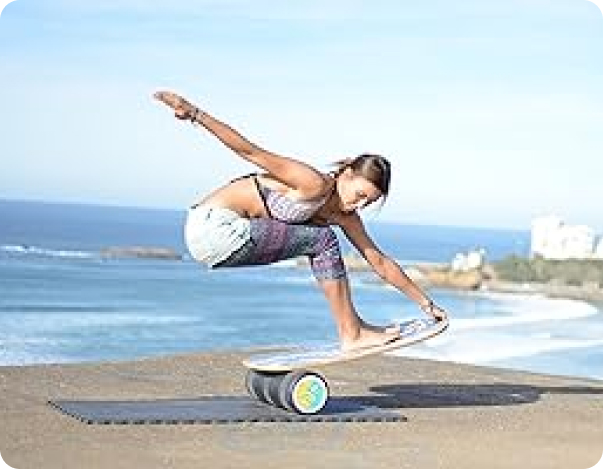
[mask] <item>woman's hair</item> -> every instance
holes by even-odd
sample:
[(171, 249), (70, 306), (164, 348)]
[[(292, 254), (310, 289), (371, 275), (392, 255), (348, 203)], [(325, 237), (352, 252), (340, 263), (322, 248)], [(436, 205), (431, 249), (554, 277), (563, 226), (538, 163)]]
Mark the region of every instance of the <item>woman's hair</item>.
[(389, 161), (382, 156), (373, 154), (362, 154), (354, 158), (351, 158), (338, 161), (333, 164), (337, 167), (333, 173), (335, 177), (339, 176), (346, 168), (351, 168), (355, 174), (364, 177), (378, 188), (382, 195), (384, 202), (389, 192), (391, 173), (391, 169)]

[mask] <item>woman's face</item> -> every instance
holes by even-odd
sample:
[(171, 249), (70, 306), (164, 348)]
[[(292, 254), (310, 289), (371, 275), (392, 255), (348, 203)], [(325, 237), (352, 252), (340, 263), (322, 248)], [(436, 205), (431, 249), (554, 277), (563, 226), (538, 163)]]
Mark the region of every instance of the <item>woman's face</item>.
[(345, 213), (350, 213), (363, 208), (379, 199), (382, 195), (380, 190), (374, 184), (364, 177), (355, 173), (352, 169), (348, 167), (339, 176), (337, 182), (337, 190), (340, 200), (340, 209)]

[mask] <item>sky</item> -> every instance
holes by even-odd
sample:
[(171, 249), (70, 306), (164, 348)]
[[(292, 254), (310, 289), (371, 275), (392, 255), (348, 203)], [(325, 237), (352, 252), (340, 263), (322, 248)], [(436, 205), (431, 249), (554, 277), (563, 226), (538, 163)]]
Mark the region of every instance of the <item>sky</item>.
[(208, 133), (173, 118), (169, 111), (151, 98), (154, 91), (164, 89), (179, 92), (265, 149), (300, 159), (326, 171), (332, 161), (366, 152), (388, 156), (393, 166), (391, 195), (379, 212), (368, 210), (367, 218), (406, 223), (528, 229), (533, 217), (555, 214), (571, 224), (586, 224), (603, 234), (603, 12), (589, 0), (402, 0), (285, 2), (276, 0), (103, 0), (17, 0), (5, 6), (0, 21), (0, 198), (171, 208), (184, 208), (195, 198), (254, 168), (231, 152)]

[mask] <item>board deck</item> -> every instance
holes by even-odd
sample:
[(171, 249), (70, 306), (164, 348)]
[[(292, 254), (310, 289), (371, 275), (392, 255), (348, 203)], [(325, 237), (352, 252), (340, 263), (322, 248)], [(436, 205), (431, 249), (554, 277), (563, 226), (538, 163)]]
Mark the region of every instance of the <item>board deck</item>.
[(330, 344), (318, 347), (298, 347), (288, 352), (254, 355), (242, 362), (248, 368), (259, 371), (272, 372), (284, 372), (308, 367), (325, 365), (358, 359), (367, 356), (382, 353), (426, 340), (443, 332), (448, 326), (448, 320), (438, 321), (431, 319), (414, 319), (400, 324), (401, 333), (400, 338), (383, 345), (363, 348), (351, 351), (343, 351), (338, 344)]

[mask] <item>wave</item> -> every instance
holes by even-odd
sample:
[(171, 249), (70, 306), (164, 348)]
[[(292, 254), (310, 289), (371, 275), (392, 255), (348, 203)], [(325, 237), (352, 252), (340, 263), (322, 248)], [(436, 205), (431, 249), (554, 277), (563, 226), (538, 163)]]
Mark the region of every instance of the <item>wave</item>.
[(67, 258), (85, 259), (97, 257), (96, 253), (78, 250), (65, 250), (51, 249), (34, 246), (24, 245), (2, 245), (0, 248), (0, 252), (4, 252), (8, 254), (19, 255), (28, 255), (44, 257)]
[(107, 306), (85, 305), (71, 305), (59, 304), (55, 305), (45, 304), (0, 304), (0, 313), (16, 313), (27, 314), (32, 313), (45, 314), (62, 313), (66, 314), (71, 313), (109, 313), (120, 312), (122, 308)]
[(17, 367), (34, 365), (57, 364), (77, 363), (82, 360), (70, 359), (64, 356), (60, 355), (45, 354), (16, 351), (4, 351), (0, 350), (0, 366), (13, 366)]
[(499, 292), (488, 292), (470, 292), (467, 294), (476, 297), (481, 297), (493, 302), (501, 307), (506, 311), (517, 311), (522, 312), (528, 308), (533, 309), (552, 308), (556, 309), (570, 307), (574, 307), (578, 304), (589, 304), (584, 301), (574, 299), (562, 298), (553, 298), (543, 293), (531, 292), (521, 293)]
[(52, 363), (60, 363), (69, 361), (64, 357), (51, 352), (58, 349), (66, 342), (46, 337), (23, 337), (16, 335), (5, 335), (0, 338), (0, 366), (19, 366)]
[(573, 309), (552, 311), (536, 311), (521, 315), (465, 319), (461, 318), (453, 320), (451, 324), (451, 330), (460, 331), (468, 331), (478, 329), (500, 328), (550, 321), (579, 319), (589, 317), (599, 313), (595, 307), (589, 308), (585, 307)]
[(507, 366), (517, 359), (544, 354), (552, 354), (564, 351), (602, 347), (603, 343), (599, 329), (599, 321), (588, 319), (600, 314), (600, 310), (586, 302), (575, 300), (550, 298), (538, 295), (485, 294), (486, 298), (492, 302), (487, 306), (493, 313), (471, 318), (456, 318), (452, 317), (449, 330), (444, 334), (410, 348), (404, 348), (391, 352), (390, 355), (481, 365)]
[(550, 321), (566, 321), (586, 318), (600, 314), (599, 309), (591, 304), (581, 300), (558, 298), (552, 298), (539, 294), (480, 293), (474, 293), (473, 295), (482, 297), (490, 301), (491, 305), (479, 308), (487, 308), (495, 314), (486, 315), (482, 313), (481, 317), (469, 318), (454, 318), (451, 322), (451, 330), (464, 331), (479, 329), (504, 328), (513, 326)]
[[(27, 315), (14, 316), (21, 326), (27, 330), (32, 331), (42, 330), (47, 333), (79, 329), (85, 330), (91, 327), (137, 327), (183, 325), (194, 325), (203, 323), (203, 317), (153, 314), (142, 314), (138, 312), (122, 311), (118, 313), (101, 313), (89, 311), (84, 313), (73, 314), (73, 309), (66, 308), (63, 310), (53, 309), (51, 313), (37, 312), (32, 308)], [(14, 325), (12, 319), (4, 318), (0, 325), (5, 329)], [(0, 341), (4, 335), (0, 332)]]
[(401, 349), (390, 353), (391, 355), (472, 364), (490, 364), (515, 358), (524, 357), (565, 350), (598, 347), (603, 345), (603, 339), (580, 339), (556, 338), (546, 334), (540, 335), (536, 334), (523, 336), (499, 334), (488, 334), (472, 335), (464, 334), (453, 339), (442, 336), (424, 343), (424, 347), (412, 349)]

